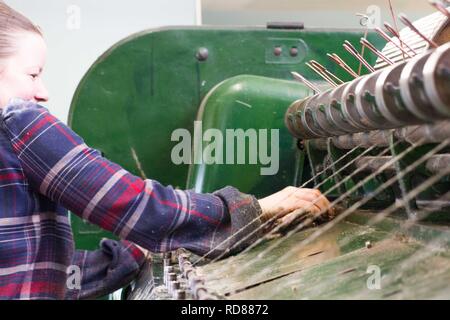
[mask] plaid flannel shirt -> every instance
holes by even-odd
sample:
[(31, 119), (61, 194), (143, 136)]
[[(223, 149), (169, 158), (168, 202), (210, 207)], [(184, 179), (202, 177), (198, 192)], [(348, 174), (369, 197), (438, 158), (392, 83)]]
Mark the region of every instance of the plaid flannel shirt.
[[(237, 252), (260, 237), (259, 227), (261, 223), (258, 217), (261, 212), (258, 202), (253, 196), (244, 194), (229, 186), (212, 194), (202, 194), (174, 189), (150, 179), (144, 180), (131, 174), (116, 164), (102, 157), (100, 152), (87, 146), (79, 136), (49, 113), (47, 109), (34, 103), (17, 100), (2, 110), (0, 134), (0, 299), (70, 299), (93, 298), (112, 292), (132, 281), (144, 261), (144, 255), (132, 242), (154, 252), (164, 252), (183, 247), (199, 255), (212, 251), (208, 257)], [(86, 220), (114, 233), (121, 241), (105, 240), (101, 242), (101, 248), (96, 251), (75, 250), (67, 209)], [(71, 287), (70, 279), (73, 265), (81, 270), (81, 287)], [(246, 235), (250, 235), (241, 245), (233, 246)]]

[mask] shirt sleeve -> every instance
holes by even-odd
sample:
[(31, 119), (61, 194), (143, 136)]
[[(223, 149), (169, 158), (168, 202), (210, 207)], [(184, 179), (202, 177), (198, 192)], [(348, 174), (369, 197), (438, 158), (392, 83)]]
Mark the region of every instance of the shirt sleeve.
[(77, 267), (80, 273), (80, 280), (75, 279), (68, 287), (65, 298), (69, 300), (94, 299), (107, 295), (114, 292), (119, 289), (124, 287), (134, 280), (139, 273), (141, 267), (145, 261), (145, 256), (143, 252), (130, 242), (126, 241), (118, 241), (107, 239), (103, 239), (100, 243), (100, 249), (92, 251), (82, 250), (76, 250), (73, 256), (71, 266)]
[(52, 200), (62, 205), (80, 217), (113, 233), (121, 239), (125, 239), (135, 243), (152, 252), (165, 252), (180, 248), (185, 248), (199, 255), (205, 255), (209, 258), (235, 253), (261, 237), (260, 207), (255, 196), (244, 194), (232, 187), (227, 187), (212, 194), (203, 194), (175, 189), (170, 186), (165, 186), (152, 179), (144, 180), (131, 174), (116, 164), (102, 157), (100, 152), (87, 146), (82, 139), (68, 127), (50, 114), (46, 108), (34, 103), (19, 100), (7, 106), (2, 112), (2, 124), (9, 137), (31, 187)]

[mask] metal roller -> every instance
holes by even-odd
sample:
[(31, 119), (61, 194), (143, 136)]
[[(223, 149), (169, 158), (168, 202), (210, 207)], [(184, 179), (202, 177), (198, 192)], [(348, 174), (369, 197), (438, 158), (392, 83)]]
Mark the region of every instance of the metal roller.
[(383, 71), (377, 71), (365, 77), (360, 81), (356, 87), (355, 92), (355, 103), (357, 111), (360, 117), (360, 122), (364, 124), (367, 130), (382, 129), (386, 129), (390, 128), (389, 123), (382, 115), (379, 110), (375, 97), (375, 87), (378, 78)]
[(446, 44), (441, 46), (434, 51), (426, 62), (424, 68), (423, 75), (424, 79), (425, 91), (434, 109), (444, 116), (450, 117), (450, 43)]
[(317, 131), (311, 130), (308, 124), (304, 122), (304, 110), (305, 106), (309, 100), (310, 100), (316, 97), (314, 96), (308, 98), (296, 101), (290, 106), (286, 115), (285, 121), (288, 125), (288, 128), (293, 135), (297, 137), (308, 137), (307, 139), (322, 137), (323, 135), (318, 133)]
[(346, 120), (352, 127), (352, 132), (358, 132), (362, 130), (366, 130), (366, 126), (361, 120), (356, 108), (355, 103), (356, 94), (355, 93), (356, 88), (359, 82), (363, 80), (363, 76), (352, 81), (345, 89), (343, 93), (342, 100), (342, 111)]
[(299, 138), (310, 139), (318, 138), (323, 136), (316, 131), (310, 129), (309, 125), (304, 122), (305, 117), (304, 114), (304, 110), (305, 106), (309, 100), (315, 98), (315, 96), (304, 99), (295, 101), (288, 109), (285, 118), (285, 122), (289, 131), (290, 131), (292, 135)]
[(308, 99), (303, 103), (299, 107), (296, 113), (299, 118), (301, 124), (310, 134), (314, 136), (323, 137), (327, 135), (318, 124), (316, 120), (313, 116), (314, 111), (311, 106), (315, 104), (315, 102), (319, 99), (322, 94), (314, 96), (310, 99)]
[(289, 106), (288, 111), (287, 109), (286, 114), (284, 117), (284, 123), (286, 127), (294, 136), (300, 135), (301, 133), (301, 127), (297, 125), (295, 121), (296, 120), (295, 111), (296, 104), (303, 100), (297, 100)]
[(419, 124), (419, 123), (423, 122), (407, 109), (401, 97), (399, 82), (400, 76), (406, 64), (404, 61), (393, 66), (387, 68), (383, 70), (377, 80), (375, 87), (375, 99), (381, 113), (387, 120), (391, 129), (399, 126)]
[(438, 120), (442, 118), (442, 115), (434, 109), (425, 91), (423, 73), (424, 65), (434, 50), (429, 50), (423, 54), (416, 56), (406, 64), (400, 76), (400, 93), (407, 109), (417, 117), (425, 121)]
[(329, 121), (326, 116), (326, 109), (328, 109), (330, 104), (331, 98), (330, 93), (333, 91), (331, 90), (324, 92), (318, 96), (315, 100), (311, 100), (305, 107), (305, 113), (310, 111), (313, 118), (314, 124), (316, 124), (321, 130), (326, 135), (338, 136), (346, 133), (346, 131), (341, 130), (337, 127), (333, 121)]
[(376, 130), (384, 130), (424, 124), (450, 118), (450, 43), (431, 50), (407, 62), (403, 61), (354, 80), (309, 98), (296, 105), (295, 114), (295, 121), (291, 121), (290, 131), (298, 138), (309, 139), (320, 137), (334, 137), (354, 133)]
[(346, 83), (334, 89), (330, 94), (330, 100), (329, 107), (325, 108), (325, 112), (327, 120), (332, 123), (344, 133), (349, 133), (353, 132), (348, 122), (345, 118), (343, 112), (342, 100), (343, 94), (346, 88), (350, 84)]

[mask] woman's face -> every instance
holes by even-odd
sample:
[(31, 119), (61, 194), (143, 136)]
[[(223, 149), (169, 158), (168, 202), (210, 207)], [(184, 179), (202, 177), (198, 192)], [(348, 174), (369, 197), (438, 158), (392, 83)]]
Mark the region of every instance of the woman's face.
[(15, 38), (16, 53), (5, 59), (0, 60), (0, 108), (6, 106), (11, 98), (20, 98), (24, 100), (30, 100), (36, 102), (44, 102), (48, 100), (48, 93), (43, 83), (41, 76), (45, 64), (47, 48), (43, 38), (39, 35), (31, 32), (18, 33)]

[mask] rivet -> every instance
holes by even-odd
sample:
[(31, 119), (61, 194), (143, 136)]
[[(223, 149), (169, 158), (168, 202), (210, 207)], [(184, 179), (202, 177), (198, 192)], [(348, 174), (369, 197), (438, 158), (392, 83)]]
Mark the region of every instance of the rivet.
[(196, 54), (196, 56), (197, 60), (201, 61), (205, 61), (207, 60), (209, 56), (209, 52), (207, 48), (202, 47), (200, 48), (199, 48)]
[(290, 54), (293, 58), (294, 57), (298, 56), (298, 48), (296, 47), (292, 47), (290, 50)]
[(282, 48), (278, 46), (274, 48), (274, 55), (276, 56), (280, 56), (282, 53)]

